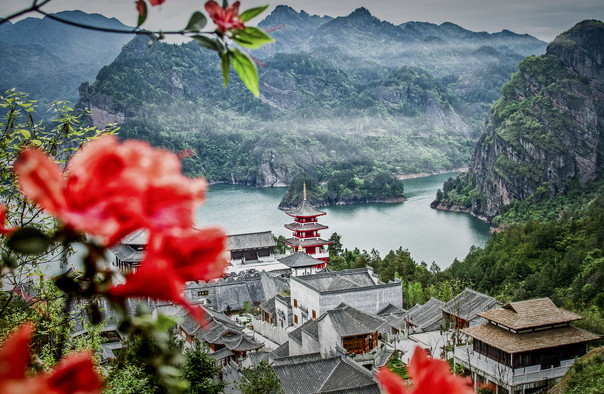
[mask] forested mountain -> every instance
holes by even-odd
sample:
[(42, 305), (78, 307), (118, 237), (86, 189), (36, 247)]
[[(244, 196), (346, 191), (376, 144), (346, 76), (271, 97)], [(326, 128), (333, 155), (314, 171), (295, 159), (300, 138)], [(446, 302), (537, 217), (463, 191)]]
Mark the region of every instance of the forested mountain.
[[(123, 45), (132, 39), (131, 35), (97, 32), (66, 25), (46, 17), (42, 18), (27, 18), (16, 23), (6, 22), (0, 26), (0, 93), (12, 88), (29, 93), (31, 98), (40, 100), (40, 108), (47, 108), (50, 102), (58, 100), (67, 100), (75, 103), (78, 99), (78, 86), (85, 81), (93, 81), (100, 68), (113, 61), (120, 52)], [(78, 23), (107, 28), (120, 29), (129, 28), (114, 18), (107, 18), (98, 14), (89, 14), (79, 11), (65, 11), (55, 14), (61, 18)]]
[(519, 64), (519, 71), (514, 74), (510, 83), (503, 87), (503, 96), (494, 106), (487, 120), (486, 129), (476, 145), (469, 174), (448, 182), (438, 199), (442, 205), (453, 204), (463, 205), (491, 219), (503, 211), (517, 208), (520, 201), (531, 199), (530, 204), (586, 186), (590, 182), (600, 179), (604, 170), (604, 61), (604, 24), (599, 21), (584, 21), (557, 37), (548, 47), (545, 55), (528, 57)]
[(500, 87), (509, 79), (518, 61), (528, 53), (541, 53), (546, 44), (532, 37), (505, 32), (494, 34), (470, 32), (451, 24), (415, 24), (396, 26), (371, 16), (366, 9), (359, 9), (346, 17), (335, 18), (312, 16), (280, 5), (260, 23), (261, 28), (270, 29), (277, 42), (252, 53), (259, 60), (260, 100), (252, 98), (234, 76), (226, 89), (222, 87), (218, 58), (194, 43), (179, 45), (157, 43), (148, 48), (148, 38), (139, 37), (128, 44), (114, 62), (101, 70), (93, 84), (81, 86), (81, 104), (91, 110), (93, 123), (100, 126), (110, 122), (120, 122), (122, 138), (139, 138), (177, 150), (191, 147), (197, 156), (184, 159), (185, 169), (191, 174), (204, 176), (210, 180), (268, 186), (289, 184), (296, 174), (303, 172), (320, 181), (327, 181), (343, 171), (351, 171), (357, 179), (373, 181), (379, 173), (401, 174), (423, 171), (435, 171), (466, 166), (488, 108), (499, 96)]

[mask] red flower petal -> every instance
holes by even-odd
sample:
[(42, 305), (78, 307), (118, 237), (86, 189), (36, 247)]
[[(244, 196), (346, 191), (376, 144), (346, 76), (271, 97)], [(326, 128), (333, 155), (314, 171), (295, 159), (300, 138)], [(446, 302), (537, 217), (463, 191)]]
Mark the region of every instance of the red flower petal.
[(48, 383), (51, 389), (61, 393), (95, 394), (101, 392), (103, 384), (95, 369), (92, 357), (89, 351), (83, 351), (69, 355), (65, 358), (53, 369), (48, 377)]
[(126, 283), (110, 288), (107, 296), (119, 299), (132, 298), (148, 298), (173, 302), (179, 304), (188, 306), (182, 295), (184, 288), (184, 284), (172, 268), (169, 262), (161, 258), (154, 258), (147, 256), (137, 271), (131, 274), (126, 277)]
[(37, 149), (30, 148), (22, 151), (14, 164), (14, 170), (17, 176), (19, 185), (24, 195), (29, 199), (35, 202), (50, 213), (58, 214), (65, 209), (66, 203), (62, 191), (64, 184), (63, 176), (60, 167), (41, 151)]
[(153, 6), (159, 5), (165, 2), (165, 0), (149, 0), (149, 3)]
[(29, 345), (34, 329), (33, 324), (28, 322), (22, 325), (5, 340), (0, 350), (0, 382), (7, 380), (13, 380), (24, 379), (26, 371), (30, 361), (30, 354)]
[(6, 217), (6, 207), (2, 204), (0, 204), (0, 234), (7, 235), (11, 234), (12, 232), (16, 230), (17, 229), (13, 227), (9, 228), (5, 227)]
[(404, 394), (407, 392), (404, 381), (401, 377), (390, 370), (386, 366), (379, 369), (376, 375), (378, 381), (385, 392), (391, 394)]
[(169, 261), (175, 272), (183, 282), (197, 280), (203, 280), (208, 281), (222, 276), (227, 263), (224, 253), (226, 246), (226, 235), (221, 228), (191, 229), (174, 229), (167, 232), (151, 233), (148, 246), (148, 257), (161, 256), (165, 261)]
[(451, 374), (448, 363), (444, 360), (429, 357), (423, 349), (416, 347), (407, 369), (410, 376), (413, 382), (412, 394), (428, 394), (432, 393), (455, 394), (466, 394), (473, 393), (473, 390), (467, 385), (467, 381), (463, 378)]

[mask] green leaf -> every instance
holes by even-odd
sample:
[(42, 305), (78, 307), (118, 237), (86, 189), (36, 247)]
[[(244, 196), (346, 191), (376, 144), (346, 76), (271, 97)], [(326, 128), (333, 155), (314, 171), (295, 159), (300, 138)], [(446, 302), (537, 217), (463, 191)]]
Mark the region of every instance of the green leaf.
[(185, 29), (187, 31), (199, 31), (205, 27), (207, 23), (207, 19), (205, 15), (199, 11), (195, 11), (192, 15)]
[(147, 17), (148, 12), (146, 2), (141, 2), (142, 6), (142, 12), (139, 16), (138, 18), (137, 27), (140, 27), (145, 21)]
[(6, 242), (6, 246), (15, 251), (24, 254), (38, 254), (46, 251), (50, 244), (50, 240), (40, 231), (34, 228), (28, 227), (24, 227), (15, 231)]
[(191, 37), (199, 44), (199, 45), (211, 50), (218, 51), (220, 51), (220, 45), (216, 39), (211, 39), (205, 36), (201, 35), (195, 35)]
[(255, 7), (247, 10), (243, 12), (239, 15), (240, 19), (244, 22), (246, 22), (258, 15), (268, 8), (268, 5), (265, 6)]
[(245, 54), (236, 49), (232, 49), (230, 52), (232, 58), (232, 62), (235, 70), (246, 87), (257, 97), (259, 96), (259, 91), (258, 76), (256, 67), (253, 61)]
[(221, 67), (224, 80), (224, 86), (226, 87), (228, 84), (229, 79), (230, 63), (230, 59), (228, 51), (227, 53), (223, 53), (221, 56)]
[(275, 41), (272, 38), (262, 30), (255, 27), (248, 26), (243, 31), (238, 31), (233, 35), (233, 39), (238, 43), (243, 46), (252, 49), (256, 49), (260, 48), (263, 44), (273, 42)]
[(24, 136), (25, 138), (29, 139), (31, 138), (31, 134), (29, 130), (23, 129), (19, 129), (15, 131), (18, 132)]

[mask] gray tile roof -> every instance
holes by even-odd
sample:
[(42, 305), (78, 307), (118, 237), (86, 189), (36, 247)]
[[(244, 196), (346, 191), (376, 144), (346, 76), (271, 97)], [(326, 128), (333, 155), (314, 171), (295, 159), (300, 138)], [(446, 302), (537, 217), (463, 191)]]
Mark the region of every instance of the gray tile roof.
[(286, 342), (278, 347), (272, 352), (273, 356), (275, 359), (289, 356), (289, 342), (286, 341)]
[(295, 340), (299, 343), (301, 344), (302, 342), (302, 327), (299, 327), (288, 333), (288, 337), (291, 339)]
[(336, 356), (326, 358), (281, 364), (272, 366), (281, 381), (284, 391), (289, 394), (329, 393), (340, 392), (373, 393), (380, 393), (379, 389), (370, 372), (350, 361)]
[(291, 356), (281, 357), (274, 357), (274, 365), (281, 365), (292, 364), (302, 362), (313, 361), (322, 359), (322, 355), (318, 352), (313, 353), (309, 353)]
[(309, 335), (316, 340), (319, 341), (318, 327), (318, 323), (317, 320), (311, 319), (301, 326), (302, 331), (306, 332)]
[(128, 235), (123, 238), (120, 243), (128, 245), (136, 245), (143, 246), (148, 243), (149, 235), (148, 231), (145, 229), (139, 229)]
[(326, 215), (326, 212), (321, 211), (313, 207), (307, 200), (303, 200), (298, 206), (293, 209), (286, 212), (289, 215), (295, 217), (312, 217)]
[(271, 231), (267, 231), (263, 232), (251, 233), (228, 235), (228, 241), (227, 245), (229, 251), (240, 250), (246, 250), (259, 248), (276, 247), (277, 245), (274, 239), (273, 235)]
[(344, 303), (342, 303), (337, 307), (325, 313), (317, 320), (318, 324), (322, 324), (321, 322), (326, 319), (331, 320), (332, 324), (340, 337), (344, 337), (365, 334), (374, 332), (385, 323), (385, 320), (375, 315), (363, 312)]
[(315, 274), (298, 276), (290, 279), (304, 284), (318, 292), (323, 293), (331, 291), (335, 291), (359, 288), (363, 288), (383, 285), (387, 285), (378, 280), (377, 276), (373, 275), (373, 271), (368, 267), (363, 268), (346, 270), (342, 271), (332, 271), (320, 272)]
[(427, 328), (435, 324), (439, 321), (443, 319), (441, 308), (444, 306), (444, 302), (435, 298), (432, 298), (422, 305), (412, 308), (404, 315), (405, 321), (406, 321), (413, 325), (423, 329)]
[(229, 349), (225, 347), (225, 348), (220, 349), (210, 355), (212, 356), (217, 360), (221, 360), (227, 357), (232, 356), (235, 354)]
[(143, 257), (144, 251), (135, 249), (129, 245), (123, 244), (118, 244), (112, 248), (111, 247), (111, 251), (121, 262), (137, 263), (141, 261)]
[(445, 304), (441, 309), (448, 314), (461, 318), (467, 321), (471, 321), (476, 317), (478, 313), (484, 312), (500, 305), (502, 305), (496, 299), (485, 294), (466, 288), (465, 290)]
[[(220, 312), (225, 311), (229, 307), (234, 310), (243, 308), (244, 302), (248, 301), (250, 305), (259, 305), (277, 294), (288, 286), (288, 281), (284, 278), (270, 275), (263, 271), (259, 272), (255, 271), (248, 271), (211, 283), (204, 283), (188, 282), (186, 290), (188, 298), (194, 301), (204, 297), (208, 301), (213, 310)], [(207, 291), (210, 293), (206, 296), (198, 296), (199, 291)]]
[(275, 297), (270, 298), (270, 299), (263, 303), (259, 306), (263, 311), (267, 312), (272, 315), (275, 315), (275, 309), (276, 311), (275, 304)]
[(286, 224), (285, 227), (286, 228), (293, 231), (314, 231), (323, 230), (328, 228), (328, 226), (326, 226), (317, 222), (304, 223), (292, 222), (293, 223)]
[(304, 239), (292, 238), (288, 238), (283, 241), (283, 242), (291, 246), (298, 247), (305, 247), (316, 246), (327, 245), (331, 243), (331, 241), (319, 238)]
[(393, 313), (398, 314), (403, 314), (407, 312), (406, 310), (398, 306), (396, 306), (392, 304), (388, 304), (388, 305), (378, 312), (377, 315), (388, 315)]
[(303, 251), (299, 251), (278, 260), (280, 262), (286, 265), (291, 268), (310, 267), (321, 264), (323, 264), (323, 262), (319, 260), (312, 257)]

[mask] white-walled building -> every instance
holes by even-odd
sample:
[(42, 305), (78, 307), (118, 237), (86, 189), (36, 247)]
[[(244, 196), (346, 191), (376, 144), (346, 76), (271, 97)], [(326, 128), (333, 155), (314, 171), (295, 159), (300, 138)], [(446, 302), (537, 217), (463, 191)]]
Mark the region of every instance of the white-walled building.
[(316, 319), (324, 313), (335, 308), (343, 302), (364, 312), (376, 314), (390, 304), (401, 307), (403, 302), (401, 281), (397, 279), (388, 283), (381, 282), (370, 266), (365, 268), (337, 271), (331, 271), (294, 277), (290, 277), (290, 289), (293, 317), (293, 326), (298, 327), (311, 319)]

